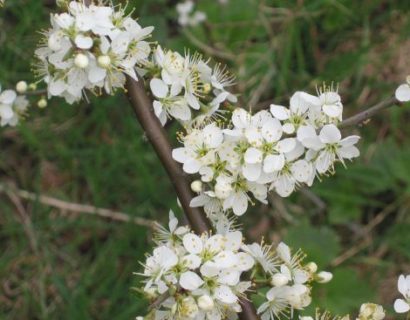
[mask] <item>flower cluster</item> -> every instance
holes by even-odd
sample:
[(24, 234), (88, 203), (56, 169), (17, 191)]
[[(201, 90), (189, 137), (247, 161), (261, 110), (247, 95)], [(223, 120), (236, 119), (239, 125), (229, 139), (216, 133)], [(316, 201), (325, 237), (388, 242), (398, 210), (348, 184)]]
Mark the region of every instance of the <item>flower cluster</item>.
[(397, 313), (406, 313), (410, 311), (410, 275), (405, 276), (401, 275), (398, 280), (398, 288), (399, 292), (403, 295), (404, 299), (396, 299), (394, 304), (394, 308)]
[(396, 89), (395, 94), (396, 99), (400, 101), (401, 102), (406, 102), (410, 101), (410, 77), (409, 75), (406, 79), (406, 83), (401, 85)]
[(208, 64), (200, 55), (187, 53), (183, 56), (176, 52), (170, 51), (164, 51), (159, 45), (153, 53), (152, 60), (143, 66), (147, 73), (146, 75), (150, 80), (150, 87), (154, 99), (153, 106), (156, 114), (164, 126), (168, 118), (175, 118), (186, 126), (193, 126), (199, 123), (207, 122), (215, 117), (219, 112), (220, 105), (226, 101), (233, 103), (237, 101), (236, 97), (225, 89), (233, 84), (233, 78), (219, 65), (212, 69)]
[(5, 125), (16, 126), (20, 119), (24, 117), (29, 106), (29, 102), (24, 95), (28, 85), (24, 85), (26, 82), (18, 82), (16, 90), (5, 90), (1, 93), (1, 86), (0, 89), (0, 126), (7, 126)]
[(301, 310), (311, 304), (311, 283), (314, 281), (321, 283), (326, 283), (332, 279), (332, 274), (324, 271), (317, 272), (318, 268), (314, 261), (303, 265), (303, 260), (306, 256), (299, 250), (293, 254), (288, 246), (282, 242), (275, 249), (271, 246), (255, 243), (251, 245), (243, 246), (243, 250), (251, 255), (256, 260), (256, 269), (254, 282), (268, 288), (266, 295), (266, 301), (260, 305), (257, 311), (262, 320), (271, 320), (283, 317), (288, 318), (293, 315), (293, 310)]
[(165, 299), (157, 309), (153, 311), (156, 319), (213, 319), (217, 320), (225, 318), (229, 314), (236, 314), (242, 310), (238, 300), (251, 286), (251, 282), (241, 282), (240, 278), (242, 273), (251, 269), (254, 265), (254, 260), (249, 254), (241, 250), (243, 237), (241, 232), (237, 231), (228, 232), (224, 235), (220, 234), (211, 235), (205, 234), (198, 236), (194, 234), (186, 227), (178, 227), (178, 222), (171, 211), (170, 215), (169, 230), (161, 228), (157, 238), (158, 247), (154, 249), (153, 254), (147, 258), (143, 275), (146, 279), (144, 291), (149, 298), (154, 299), (165, 295)]
[(39, 60), (37, 72), (47, 84), (49, 96), (57, 96), (64, 97), (69, 104), (78, 101), (83, 97), (85, 88), (98, 95), (102, 90), (109, 94), (113, 93), (118, 88), (123, 88), (126, 79), (125, 74), (137, 81), (136, 66), (147, 59), (151, 51), (150, 45), (145, 39), (149, 37), (154, 27), (142, 28), (135, 20), (125, 14), (124, 9), (100, 5), (93, 5), (87, 6), (79, 2), (71, 1), (65, 13), (51, 15), (52, 28), (44, 33), (43, 45), (36, 51), (36, 55)]
[(204, 186), (198, 197), (193, 199), (191, 206), (204, 206), (209, 215), (214, 211), (226, 211), (230, 209), (237, 215), (243, 215), (248, 207), (248, 202), (252, 202), (250, 195), (262, 202), (266, 202), (268, 190), (273, 190), (283, 197), (288, 197), (300, 184), (312, 185), (316, 177), (334, 173), (335, 162), (344, 162), (359, 156), (359, 150), (354, 146), (359, 140), (359, 136), (351, 136), (343, 138), (336, 124), (342, 120), (343, 107), (339, 94), (330, 88), (324, 88), (317, 97), (303, 92), (296, 92), (290, 100), (290, 107), (271, 105), (270, 111), (263, 110), (253, 115), (243, 109), (235, 109), (229, 122), (224, 128), (219, 122), (213, 122), (203, 127), (195, 127), (189, 130), (183, 140), (184, 146), (173, 150), (174, 159), (183, 164), (183, 170), (190, 174), (199, 174)]

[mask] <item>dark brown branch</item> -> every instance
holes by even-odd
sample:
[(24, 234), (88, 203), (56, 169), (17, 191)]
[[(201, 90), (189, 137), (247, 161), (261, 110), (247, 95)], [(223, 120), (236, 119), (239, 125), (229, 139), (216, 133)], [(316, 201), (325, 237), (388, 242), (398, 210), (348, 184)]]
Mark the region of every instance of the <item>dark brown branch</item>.
[(210, 230), (210, 225), (203, 211), (199, 208), (194, 208), (190, 207), (190, 203), (194, 195), (191, 190), (189, 180), (179, 164), (172, 158), (172, 147), (170, 142), (167, 137), (167, 134), (154, 112), (151, 99), (147, 96), (142, 78), (138, 82), (127, 76), (127, 82), (126, 87), (129, 100), (137, 118), (140, 124), (144, 130), (148, 139), (152, 145), (160, 160), (167, 172), (176, 191), (179, 200), (192, 228), (197, 234), (201, 234)]
[(379, 103), (374, 106), (359, 113), (343, 121), (339, 124), (339, 128), (343, 128), (360, 124), (364, 123), (364, 122), (372, 117), (379, 112), (383, 110), (398, 104), (400, 103), (395, 97), (391, 97)]

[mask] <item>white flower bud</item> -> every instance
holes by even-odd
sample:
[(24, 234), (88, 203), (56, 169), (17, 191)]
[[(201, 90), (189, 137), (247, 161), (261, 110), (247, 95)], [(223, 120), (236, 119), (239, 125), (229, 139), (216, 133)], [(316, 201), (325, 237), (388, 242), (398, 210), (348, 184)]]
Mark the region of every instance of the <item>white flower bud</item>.
[(289, 280), (286, 276), (280, 273), (276, 273), (278, 274), (273, 275), (271, 280), (271, 284), (276, 287), (281, 287), (287, 284)]
[(214, 307), (214, 303), (213, 299), (209, 296), (208, 295), (204, 295), (200, 297), (199, 296), (198, 303), (199, 308), (205, 311), (209, 311), (213, 309)]
[(312, 317), (308, 316), (299, 316), (299, 320), (314, 320)]
[(42, 109), (46, 107), (47, 107), (48, 104), (46, 99), (44, 98), (42, 98), (38, 101), (37, 106)]
[(107, 69), (111, 64), (111, 58), (107, 55), (101, 55), (103, 56), (99, 56), (97, 60), (99, 66), (105, 69)]
[(316, 273), (318, 269), (318, 267), (316, 263), (314, 262), (310, 262), (306, 265), (306, 269), (311, 273)]
[(200, 193), (202, 190), (202, 182), (200, 180), (196, 180), (191, 183), (191, 187), (192, 191), (197, 192), (195, 193)]
[(89, 60), (87, 56), (81, 53), (80, 53), (78, 54), (77, 54), (74, 60), (74, 64), (79, 68), (83, 69), (86, 68), (89, 64)]
[(361, 305), (360, 309), (359, 320), (383, 320), (385, 317), (385, 312), (382, 306), (376, 304), (370, 303), (366, 303)]
[(27, 82), (23, 81), (19, 81), (16, 85), (16, 91), (21, 94), (23, 94), (27, 91), (28, 87), (28, 86)]
[(322, 283), (327, 283), (331, 281), (333, 277), (333, 274), (329, 272), (325, 271), (322, 271), (317, 274), (317, 279), (316, 277), (317, 282)]

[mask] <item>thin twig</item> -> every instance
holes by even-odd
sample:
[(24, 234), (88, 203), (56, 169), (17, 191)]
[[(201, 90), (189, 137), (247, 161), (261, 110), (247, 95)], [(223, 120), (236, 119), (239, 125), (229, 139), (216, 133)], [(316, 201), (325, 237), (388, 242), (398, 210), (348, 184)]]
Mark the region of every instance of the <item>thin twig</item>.
[(190, 42), (201, 50), (208, 55), (223, 59), (224, 60), (231, 61), (235, 61), (237, 57), (229, 52), (223, 51), (216, 48), (210, 46), (200, 40), (194, 35), (189, 31), (187, 29), (183, 29), (183, 34), (187, 37)]
[(396, 105), (400, 103), (399, 102), (395, 97), (391, 97), (387, 99), (351, 117), (346, 119), (339, 124), (339, 128), (343, 128), (351, 126), (353, 126), (364, 123), (366, 121), (372, 117), (379, 112), (383, 110)]
[(122, 222), (133, 223), (137, 225), (152, 228), (156, 227), (153, 221), (143, 218), (137, 217), (133, 217), (127, 214), (109, 209), (99, 208), (89, 205), (80, 204), (64, 201), (54, 198), (42, 195), (38, 195), (34, 193), (25, 190), (17, 189), (11, 186), (0, 184), (0, 193), (6, 193), (10, 196), (11, 195), (27, 200), (40, 203), (64, 211), (75, 213), (82, 213), (92, 215), (94, 215), (116, 221)]
[(365, 240), (363, 240), (347, 250), (343, 253), (331, 261), (330, 266), (334, 267), (338, 266), (347, 260), (351, 258), (367, 247), (372, 243), (371, 239), (368, 236), (373, 229), (382, 222), (383, 222), (385, 218), (389, 215), (394, 212), (398, 205), (398, 201), (395, 202), (387, 206), (378, 214), (363, 228), (361, 238)]

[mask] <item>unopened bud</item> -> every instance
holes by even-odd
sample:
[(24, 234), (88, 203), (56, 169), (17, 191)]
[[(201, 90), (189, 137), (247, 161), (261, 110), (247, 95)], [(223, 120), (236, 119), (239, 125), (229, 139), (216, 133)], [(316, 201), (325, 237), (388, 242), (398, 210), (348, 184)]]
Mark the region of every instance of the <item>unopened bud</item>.
[(29, 90), (33, 90), (33, 91), (37, 89), (37, 84), (36, 83), (32, 83), (30, 84), (29, 84), (28, 88)]
[(191, 183), (191, 187), (192, 191), (197, 192), (195, 193), (200, 193), (202, 190), (202, 182), (200, 180), (196, 180)]
[(199, 296), (198, 303), (199, 308), (205, 311), (209, 311), (213, 309), (214, 307), (214, 303), (213, 299), (209, 296), (208, 295), (204, 295), (200, 297)]
[(310, 262), (306, 265), (306, 269), (311, 273), (316, 273), (318, 269), (318, 267), (316, 263), (314, 262)]
[(28, 86), (27, 82), (23, 81), (19, 81), (16, 85), (16, 91), (21, 94), (23, 94), (27, 91), (28, 87)]
[(333, 277), (333, 274), (329, 272), (325, 271), (320, 271), (316, 276), (316, 278), (317, 282), (322, 283), (327, 283), (331, 281)]
[(46, 99), (45, 98), (41, 98), (37, 103), (37, 106), (42, 109), (47, 107), (48, 104)]
[(81, 53), (80, 53), (78, 54), (77, 54), (74, 60), (74, 64), (79, 68), (83, 69), (86, 68), (89, 64), (89, 60), (87, 56)]
[(99, 56), (97, 60), (99, 66), (106, 69), (107, 68), (111, 65), (111, 58), (107, 55), (101, 55), (103, 56)]
[(271, 284), (276, 287), (281, 287), (287, 284), (289, 280), (286, 276), (280, 273), (276, 273), (278, 274), (273, 275), (271, 280)]

